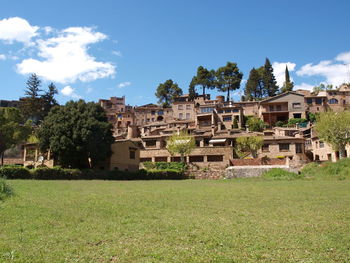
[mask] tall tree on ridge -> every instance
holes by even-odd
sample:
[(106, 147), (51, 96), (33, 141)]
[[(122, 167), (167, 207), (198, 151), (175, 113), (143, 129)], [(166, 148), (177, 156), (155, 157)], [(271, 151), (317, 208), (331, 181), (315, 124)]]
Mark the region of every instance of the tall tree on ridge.
[(285, 75), (285, 81), (282, 88), (281, 87), (281, 91), (282, 93), (292, 91), (294, 86), (294, 83), (290, 81), (290, 77), (288, 67), (286, 64)]
[(202, 89), (204, 100), (206, 99), (206, 89), (214, 89), (215, 87), (215, 72), (214, 70), (210, 70), (210, 71), (202, 66), (199, 66), (197, 70), (197, 75), (192, 78), (190, 85), (190, 87), (193, 87), (200, 86)]
[(223, 92), (227, 92), (227, 96), (226, 100), (229, 101), (230, 99), (230, 91), (236, 90), (240, 88), (240, 84), (243, 76), (243, 73), (239, 71), (239, 69), (236, 63), (228, 62), (227, 62), (226, 66), (220, 67), (216, 72), (216, 85), (219, 91)]
[(58, 105), (58, 103), (55, 98), (54, 96), (59, 93), (54, 83), (51, 82), (48, 86), (48, 91), (44, 93), (41, 97), (43, 101), (43, 112), (42, 117), (44, 118), (48, 113), (51, 109), (53, 107)]
[(165, 107), (169, 107), (170, 105), (175, 99), (183, 94), (181, 87), (180, 89), (177, 83), (173, 82), (174, 81), (170, 79), (163, 82), (165, 83), (160, 83), (158, 87), (157, 88), (155, 95), (159, 100), (158, 102), (162, 104), (164, 108)]
[(262, 74), (263, 69), (262, 67), (258, 69), (253, 68), (250, 72), (249, 77), (246, 84), (244, 92), (244, 96), (245, 100), (258, 100), (264, 97), (265, 95), (264, 87), (263, 83)]
[(275, 77), (273, 73), (273, 68), (268, 58), (266, 58), (264, 66), (263, 78), (264, 88), (266, 90), (268, 98), (276, 95), (279, 89)]

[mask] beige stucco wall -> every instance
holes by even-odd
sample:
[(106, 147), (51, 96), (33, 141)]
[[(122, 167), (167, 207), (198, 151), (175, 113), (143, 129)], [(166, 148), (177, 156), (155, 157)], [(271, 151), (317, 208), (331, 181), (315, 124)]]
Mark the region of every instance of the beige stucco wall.
[[(129, 141), (118, 141), (114, 143), (113, 143), (111, 147), (113, 153), (110, 159), (109, 169), (114, 171), (117, 167), (119, 169), (117, 170), (127, 171), (125, 170), (132, 171), (136, 171), (139, 169), (140, 157), (140, 151), (133, 142)], [(135, 159), (130, 159), (130, 152), (133, 148), (135, 151)]]

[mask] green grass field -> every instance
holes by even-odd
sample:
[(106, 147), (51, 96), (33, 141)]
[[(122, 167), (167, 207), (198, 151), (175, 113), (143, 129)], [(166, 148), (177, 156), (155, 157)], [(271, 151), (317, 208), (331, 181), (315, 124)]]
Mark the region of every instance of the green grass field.
[(236, 180), (206, 181), (193, 180), (177, 181), (48, 181), (20, 180), (8, 181), (14, 188), (16, 195), (0, 204), (0, 262), (44, 262), (48, 263), (57, 262), (318, 262), (350, 262), (350, 180), (321, 180), (269, 181), (249, 179)]

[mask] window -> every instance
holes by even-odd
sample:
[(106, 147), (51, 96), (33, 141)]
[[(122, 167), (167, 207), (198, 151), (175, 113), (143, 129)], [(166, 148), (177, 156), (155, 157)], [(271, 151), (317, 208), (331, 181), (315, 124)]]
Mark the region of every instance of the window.
[(186, 110), (191, 110), (191, 105), (186, 105)]
[(333, 98), (329, 100), (329, 104), (338, 104), (338, 100), (334, 98)]
[(301, 113), (294, 113), (293, 116), (293, 118), (296, 118), (300, 119), (301, 117)]
[(186, 120), (189, 120), (190, 118), (190, 113), (186, 113)]
[(239, 112), (239, 109), (234, 109), (231, 111), (235, 113)]
[(160, 116), (164, 114), (163, 110), (159, 110), (158, 112), (158, 116), (159, 114)]
[(321, 141), (319, 143), (319, 148), (324, 148), (324, 143), (325, 142)]
[(263, 152), (269, 152), (269, 144), (263, 144), (262, 149)]
[(296, 153), (302, 153), (302, 144), (300, 143), (296, 143), (295, 147), (296, 145)]
[(204, 162), (204, 156), (189, 156), (189, 162)]
[(156, 141), (154, 140), (150, 140), (152, 141), (146, 141), (146, 146), (149, 147), (156, 146)]
[(312, 104), (313, 103), (312, 98), (307, 98), (306, 100), (307, 104)]
[(179, 119), (183, 119), (183, 113), (179, 113)]
[(223, 155), (208, 155), (207, 157), (207, 161), (210, 162), (223, 162)]
[(301, 103), (292, 103), (293, 110), (294, 109), (300, 109), (301, 107)]
[(231, 109), (227, 109), (226, 108), (225, 113), (231, 113)]
[(135, 150), (131, 150), (130, 148), (129, 153), (129, 158), (131, 159), (135, 159), (136, 157), (136, 151)]
[(321, 98), (317, 98), (316, 97), (315, 102), (317, 105), (321, 105), (322, 103), (322, 99)]
[(269, 105), (269, 110), (272, 111), (274, 111), (274, 106), (272, 104), (270, 107)]
[(223, 120), (224, 122), (228, 122), (232, 121), (232, 116), (223, 116)]
[(178, 105), (178, 110), (183, 110), (183, 105)]
[(213, 112), (213, 108), (201, 108), (201, 113), (212, 113)]
[(151, 115), (155, 115), (155, 111), (151, 111)]
[(277, 111), (281, 111), (282, 110), (282, 106), (281, 105), (277, 105), (276, 108)]
[(279, 146), (279, 151), (289, 151), (289, 143), (280, 143)]

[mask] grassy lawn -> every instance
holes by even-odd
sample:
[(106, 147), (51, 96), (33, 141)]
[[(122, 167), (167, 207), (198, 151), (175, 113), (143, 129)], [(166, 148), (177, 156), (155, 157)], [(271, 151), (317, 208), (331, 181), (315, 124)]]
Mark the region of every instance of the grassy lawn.
[(350, 181), (323, 180), (269, 181), (249, 179), (241, 180), (203, 181), (49, 181), (18, 180), (10, 181), (17, 195), (0, 204), (0, 262), (180, 262), (350, 262)]

